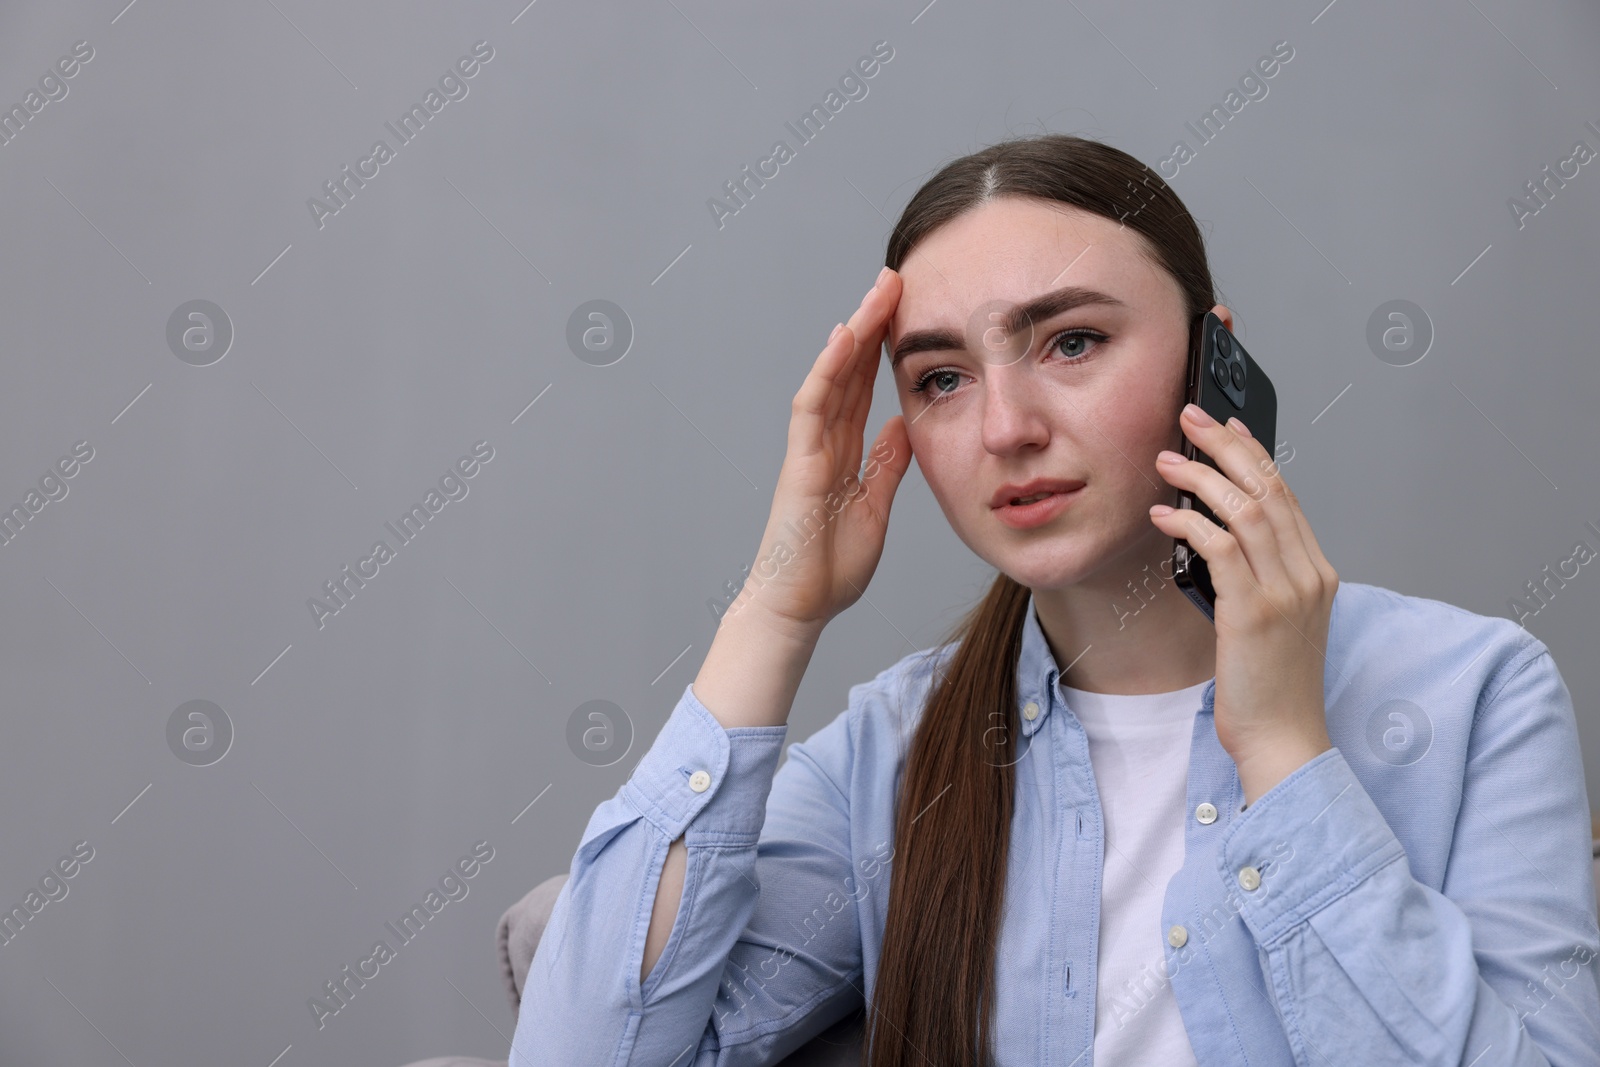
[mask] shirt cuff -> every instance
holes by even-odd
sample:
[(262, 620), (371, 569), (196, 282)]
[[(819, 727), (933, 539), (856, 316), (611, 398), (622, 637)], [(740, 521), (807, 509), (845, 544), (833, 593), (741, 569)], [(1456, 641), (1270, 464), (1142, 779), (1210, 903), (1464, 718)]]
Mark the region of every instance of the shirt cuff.
[(622, 788), (622, 794), (671, 841), (686, 833), (692, 822), (694, 838), (708, 837), (732, 843), (754, 843), (764, 823), (766, 802), (787, 732), (787, 725), (725, 728), (695, 696), (689, 683), (653, 744)]
[(1384, 866), (1406, 856), (1401, 844), (1337, 747), (1333, 747), (1303, 764), (1235, 817), (1219, 841), (1218, 870), (1229, 893), (1241, 902), (1240, 913), (1261, 947), (1266, 947), (1333, 901), (1339, 899)]

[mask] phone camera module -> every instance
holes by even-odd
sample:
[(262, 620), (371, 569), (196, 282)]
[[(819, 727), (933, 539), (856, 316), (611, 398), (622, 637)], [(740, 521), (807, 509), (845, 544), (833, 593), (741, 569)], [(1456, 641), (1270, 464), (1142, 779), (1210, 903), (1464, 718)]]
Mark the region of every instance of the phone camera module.
[(1229, 388), (1232, 380), (1228, 360), (1219, 357), (1214, 359), (1211, 366), (1213, 376), (1219, 386), (1225, 390)]

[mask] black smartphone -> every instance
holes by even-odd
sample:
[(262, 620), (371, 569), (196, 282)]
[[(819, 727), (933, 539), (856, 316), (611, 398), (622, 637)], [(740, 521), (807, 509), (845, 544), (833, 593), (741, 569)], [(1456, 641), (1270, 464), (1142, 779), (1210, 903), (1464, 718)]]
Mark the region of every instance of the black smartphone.
[[(1230, 417), (1238, 417), (1271, 454), (1274, 450), (1277, 401), (1274, 387), (1262, 369), (1215, 314), (1209, 311), (1193, 320), (1187, 375), (1187, 399), (1224, 425)], [(1207, 617), (1214, 620), (1215, 591), (1206, 562), (1184, 539), (1174, 539), (1173, 573), (1176, 584)], [(1177, 508), (1195, 510), (1224, 529), (1228, 528), (1204, 502), (1179, 489)], [(1220, 470), (1213, 459), (1194, 445), (1182, 431), (1182, 455)]]

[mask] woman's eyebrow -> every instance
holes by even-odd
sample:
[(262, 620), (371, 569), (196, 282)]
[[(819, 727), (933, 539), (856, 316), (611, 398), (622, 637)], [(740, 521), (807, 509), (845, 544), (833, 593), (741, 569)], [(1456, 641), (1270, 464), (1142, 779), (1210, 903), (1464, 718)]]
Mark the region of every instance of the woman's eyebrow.
[[(1126, 307), (1126, 303), (1104, 292), (1079, 286), (1070, 286), (1055, 290), (1013, 307), (1006, 315), (1004, 327), (1008, 335), (1021, 333), (1035, 323), (1080, 306), (1095, 305)], [(922, 351), (949, 351), (964, 348), (964, 339), (946, 328), (908, 331), (894, 347), (891, 357), (891, 372), (908, 356)]]

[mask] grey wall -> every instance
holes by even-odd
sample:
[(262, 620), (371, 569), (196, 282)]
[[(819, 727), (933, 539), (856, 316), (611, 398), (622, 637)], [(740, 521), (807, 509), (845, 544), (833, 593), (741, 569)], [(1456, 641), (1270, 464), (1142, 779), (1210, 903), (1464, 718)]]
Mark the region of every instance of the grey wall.
[[(79, 40), (94, 53), (0, 148), (0, 504), (39, 507), (0, 553), (4, 744), (0, 744), (0, 907), (16, 907), (79, 841), (94, 855), (0, 952), (0, 1063), (392, 1064), (449, 1052), (504, 1056), (512, 1020), (492, 955), (495, 918), (533, 884), (565, 868), (591, 810), (624, 780), (697, 670), (715, 627), (708, 605), (754, 556), (783, 454), (788, 404), (832, 324), (847, 315), (877, 271), (891, 218), (939, 163), (1007, 136), (1051, 129), (1101, 137), (1156, 166), (1182, 138), (1196, 154), (1166, 171), (1205, 229), (1223, 296), (1278, 384), (1286, 471), (1340, 575), (1498, 615), (1581, 540), (1600, 548), (1595, 422), (1600, 162), (1585, 165), (1521, 224), (1507, 202), (1582, 142), (1600, 151), (1600, 10), (1592, 4), (1171, 3), (753, 5), (686, 0), (599, 5), (515, 0), (442, 4), (110, 2), (0, 5), (0, 106), (20, 105)], [(799, 696), (789, 735), (800, 741), (842, 709), (848, 687), (938, 637), (991, 575), (954, 537), (915, 469), (897, 499), (886, 555), (867, 598), (830, 627)], [(1596, 570), (1585, 566), (1526, 624), (1552, 648), (1578, 706), (1592, 797), (1600, 788)], [(481, 840), (494, 856), (345, 1008), (319, 1026), (308, 1004)], [(318, 622), (306, 602), (357, 560), (478, 441), (494, 456), (339, 612)], [(593, 767), (568, 748), (568, 720), (587, 700), (613, 701), (632, 723), (632, 744)], [(894, 55), (810, 144), (786, 130), (881, 40)], [(568, 343), (569, 319), (591, 300), (613, 301), (631, 324), (631, 346), (582, 361)], [(408, 144), (386, 130), (481, 40), (494, 53)], [(1188, 129), (1282, 40), (1294, 55), (1205, 145)], [(721, 226), (706, 202), (782, 138), (795, 157)], [(1395, 299), (1423, 309), (1432, 341), (1397, 355), (1369, 345), (1369, 321)], [(384, 138), (395, 152), (337, 213), (317, 219), (307, 202)], [(181, 344), (189, 301), (219, 306), (233, 334), (220, 360), (220, 332)], [(60, 482), (44, 476), (81, 441), (93, 456)], [(189, 720), (191, 700), (220, 707), (233, 733), (221, 761), (220, 716)], [(871, 432), (899, 406), (880, 389)]]

